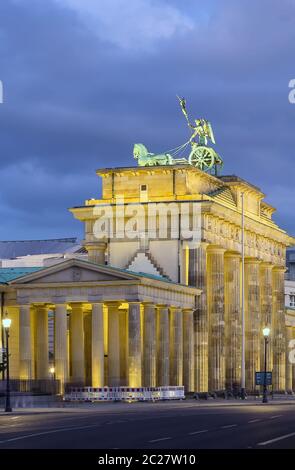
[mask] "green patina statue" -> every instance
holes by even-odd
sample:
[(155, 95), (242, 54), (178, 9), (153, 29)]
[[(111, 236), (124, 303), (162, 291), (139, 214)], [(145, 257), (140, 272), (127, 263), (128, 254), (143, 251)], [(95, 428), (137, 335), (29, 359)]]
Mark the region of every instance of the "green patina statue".
[(146, 166), (165, 165), (169, 165), (173, 164), (173, 160), (170, 154), (156, 154), (148, 152), (148, 151), (144, 144), (140, 143), (136, 143), (138, 144), (134, 144), (133, 154), (134, 158), (138, 161), (138, 165), (141, 166)]
[(186, 119), (188, 125), (192, 133), (191, 137), (189, 141), (191, 144), (191, 151), (188, 159), (189, 163), (199, 168), (204, 171), (211, 170), (213, 167), (216, 176), (218, 173), (218, 165), (221, 169), (223, 165), (223, 160), (213, 148), (208, 146), (208, 138), (215, 145), (215, 140), (213, 130), (210, 122), (203, 118), (196, 119), (194, 125), (190, 122), (186, 108), (186, 99), (178, 97), (181, 109)]
[[(166, 153), (158, 154), (150, 153), (144, 145), (140, 143), (134, 145), (133, 153), (134, 157), (138, 162), (139, 166), (171, 165), (176, 164), (186, 164), (188, 163), (204, 171), (210, 171), (213, 169), (216, 176), (218, 173), (218, 167), (222, 168), (223, 164), (223, 160), (213, 148), (208, 146), (208, 139), (215, 145), (215, 140), (212, 127), (209, 121), (203, 118), (195, 119), (194, 124), (190, 122), (186, 108), (186, 99), (178, 97), (181, 109), (185, 117), (191, 132), (191, 138), (184, 144), (171, 150)], [(192, 146), (188, 159), (184, 158), (179, 158), (181, 152), (185, 150), (188, 145)]]

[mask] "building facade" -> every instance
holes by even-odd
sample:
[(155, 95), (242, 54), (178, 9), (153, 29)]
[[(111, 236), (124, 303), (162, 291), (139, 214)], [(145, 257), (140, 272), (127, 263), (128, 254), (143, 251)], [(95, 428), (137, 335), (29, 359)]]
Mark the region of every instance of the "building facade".
[(10, 376), (28, 383), (33, 380), (44, 381), (49, 380), (49, 338), (48, 327), (54, 317), (54, 374), (60, 385), (60, 392), (63, 393), (65, 385), (102, 387), (107, 386), (129, 386), (134, 387), (149, 386), (184, 385), (187, 391), (193, 390), (194, 384), (193, 349), (193, 315), (199, 290), (195, 288), (177, 284), (156, 276), (135, 273), (82, 260), (71, 259), (47, 268), (25, 268), (16, 272), (13, 268), (2, 273), (1, 289), (4, 315), (11, 317), (10, 340)]
[(264, 201), (264, 195), (258, 188), (235, 176), (214, 177), (187, 164), (167, 166), (103, 169), (97, 172), (103, 181), (102, 199), (88, 199), (84, 205), (70, 209), (74, 217), (85, 224), (85, 245), (89, 260), (71, 259), (46, 267), (32, 268), (32, 272), (2, 272), (2, 314), (12, 317), (11, 336), (11, 376), (23, 379), (49, 379), (48, 338), (48, 318), (54, 319), (54, 357), (55, 375), (63, 392), (65, 384), (101, 386), (127, 385), (131, 387), (163, 385), (183, 385), (188, 392), (234, 390), (241, 386), (241, 367), (242, 239), (241, 216), (243, 199), (244, 211), (246, 354), (246, 387), (249, 392), (255, 391), (255, 372), (261, 370), (264, 358), (262, 328), (269, 325), (271, 331), (268, 352), (268, 369), (273, 371), (273, 389), (277, 391), (294, 390), (295, 374), (288, 358), (288, 347), (291, 339), (295, 338), (295, 324), (291, 317), (286, 320), (284, 302), (284, 282), (286, 248), (295, 241), (271, 219), (274, 209)]
[[(286, 359), (288, 351), (284, 305), (284, 278), (286, 259), (286, 247), (294, 243), (294, 239), (272, 221), (272, 214), (276, 210), (264, 201), (264, 195), (258, 188), (235, 176), (215, 177), (189, 165), (174, 165), (170, 166), (104, 169), (96, 172), (102, 179), (102, 198), (98, 200), (87, 200), (84, 206), (71, 208), (73, 215), (85, 224), (85, 246), (93, 262), (104, 263), (132, 270), (156, 272), (175, 282), (195, 287), (201, 290), (194, 313), (194, 390), (198, 392), (239, 388), (241, 381), (241, 276), (242, 231), (241, 226), (242, 198), (244, 202), (245, 291), (246, 343), (246, 387), (249, 392), (255, 390), (255, 371), (259, 371), (263, 364), (263, 344), (262, 328), (268, 325), (271, 329), (268, 352), (268, 368), (273, 371), (273, 389), (280, 392), (290, 388), (290, 381), (286, 384)], [(179, 223), (176, 227), (171, 214), (177, 207), (178, 214), (187, 213), (192, 227), (195, 217), (197, 237), (184, 237)], [(170, 214), (165, 223), (169, 232), (166, 237), (161, 236), (163, 205)], [(131, 220), (138, 205), (137, 220), (131, 222), (140, 228), (130, 240)], [(97, 217), (111, 213), (104, 227), (97, 225)], [(143, 219), (151, 221), (152, 230), (142, 223)], [(295, 337), (295, 331), (292, 326), (288, 337)]]

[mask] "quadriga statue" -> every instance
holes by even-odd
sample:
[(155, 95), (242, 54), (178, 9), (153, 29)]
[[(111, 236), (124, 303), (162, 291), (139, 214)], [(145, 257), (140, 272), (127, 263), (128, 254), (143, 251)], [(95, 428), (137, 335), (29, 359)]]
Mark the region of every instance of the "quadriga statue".
[(135, 160), (137, 160), (139, 166), (145, 166), (168, 165), (172, 165), (173, 163), (173, 159), (171, 155), (169, 154), (159, 154), (149, 153), (147, 149), (144, 144), (140, 143), (136, 143), (135, 145), (134, 143), (133, 155)]

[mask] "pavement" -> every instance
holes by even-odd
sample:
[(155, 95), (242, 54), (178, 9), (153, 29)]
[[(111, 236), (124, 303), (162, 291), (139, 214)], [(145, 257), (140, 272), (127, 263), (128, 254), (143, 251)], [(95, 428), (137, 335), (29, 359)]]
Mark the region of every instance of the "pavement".
[(259, 400), (237, 401), (216, 400), (208, 402), (189, 400), (181, 402), (133, 403), (98, 403), (94, 404), (66, 405), (62, 408), (36, 408), (16, 409), (11, 413), (0, 413), (0, 450), (5, 449), (145, 449), (295, 449), (295, 401), (292, 396), (281, 399), (275, 399), (264, 405)]

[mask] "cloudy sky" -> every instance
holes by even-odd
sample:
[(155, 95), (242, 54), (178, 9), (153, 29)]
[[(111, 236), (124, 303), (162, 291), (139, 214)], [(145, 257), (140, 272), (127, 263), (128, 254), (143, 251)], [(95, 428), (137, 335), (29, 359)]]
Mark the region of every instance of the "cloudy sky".
[(161, 152), (184, 143), (188, 137), (188, 130), (176, 100), (176, 93), (186, 97), (192, 117), (204, 116), (212, 122), (217, 143), (216, 148), (225, 161), (224, 174), (236, 174), (258, 186), (266, 193), (268, 202), (277, 207), (276, 221), (295, 235), (295, 131), (295, 104), (288, 103), (289, 81), (295, 77), (295, 0), (8, 0), (0, 0), (0, 77), (4, 90), (4, 102), (0, 106), (0, 208), (1, 226), (0, 239), (31, 239), (73, 236), (82, 236), (82, 225), (73, 219), (67, 208), (76, 205), (82, 205), (85, 199), (98, 196), (100, 190), (95, 168), (132, 165), (132, 150), (134, 142), (143, 142), (152, 152)]

